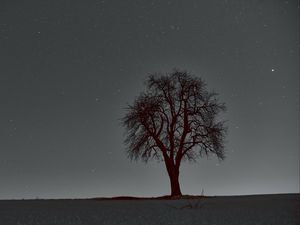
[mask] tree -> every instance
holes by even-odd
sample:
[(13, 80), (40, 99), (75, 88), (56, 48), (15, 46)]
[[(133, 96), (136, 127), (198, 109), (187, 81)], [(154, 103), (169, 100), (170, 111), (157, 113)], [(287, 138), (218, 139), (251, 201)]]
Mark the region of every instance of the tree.
[(128, 105), (126, 114), (122, 119), (123, 125), (126, 129), (126, 136), (125, 143), (127, 146), (128, 157), (135, 160), (140, 159), (146, 163), (149, 159), (156, 159), (164, 161), (170, 180), (171, 190), (171, 196), (182, 196), (179, 181), (179, 173), (180, 165), (183, 160), (194, 161), (198, 158), (212, 154), (216, 155), (219, 160), (224, 160), (224, 140), (226, 129), (224, 122), (217, 119), (218, 114), (225, 110), (225, 104), (218, 102), (216, 93), (207, 91), (205, 82), (200, 78), (193, 76), (189, 72), (176, 70), (164, 75), (158, 74), (150, 74), (146, 82), (146, 90), (137, 97), (132, 105)]

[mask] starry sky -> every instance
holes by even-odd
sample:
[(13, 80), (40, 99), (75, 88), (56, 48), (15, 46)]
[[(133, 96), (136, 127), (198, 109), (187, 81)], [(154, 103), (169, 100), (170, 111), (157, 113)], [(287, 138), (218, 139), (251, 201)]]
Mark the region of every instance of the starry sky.
[(24, 1), (18, 0), (12, 1), (2, 0), (0, 7), (0, 199), (45, 198), (76, 198), (125, 195), (142, 196), (156, 196), (170, 194), (169, 180), (163, 163), (153, 162), (131, 162), (126, 156), (124, 142), (124, 130), (120, 122), (125, 113), (125, 109), (143, 89), (147, 74), (155, 72), (168, 72), (175, 68), (184, 69), (206, 80), (209, 89), (219, 93), (219, 99), (227, 104), (227, 112), (221, 116), (227, 121), (226, 159), (220, 163), (215, 157), (199, 159), (197, 163), (182, 163), (180, 178), (183, 194), (200, 194), (203, 188), (205, 195), (233, 195), (299, 192), (299, 3), (295, 0), (208, 0), (204, 1), (192, 0), (179, 1), (137, 0), (126, 1), (116, 0), (94, 0), (86, 1), (72, 0), (46, 1), (34, 0)]

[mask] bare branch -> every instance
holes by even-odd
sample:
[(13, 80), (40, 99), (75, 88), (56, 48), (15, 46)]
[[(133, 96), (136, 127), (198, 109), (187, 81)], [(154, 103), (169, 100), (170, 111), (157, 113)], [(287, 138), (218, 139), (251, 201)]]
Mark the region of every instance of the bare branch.
[(128, 148), (127, 152), (130, 158), (136, 160), (140, 158), (146, 161), (153, 158), (162, 158), (170, 164), (179, 167), (181, 160), (184, 158), (191, 161), (195, 161), (197, 157), (207, 156), (214, 153), (220, 160), (224, 159), (224, 141), (226, 132), (226, 128), (223, 121), (218, 121), (217, 116), (225, 110), (225, 104), (219, 102), (216, 93), (207, 91), (206, 84), (201, 78), (191, 76), (187, 71), (174, 70), (173, 72), (164, 75), (158, 74), (149, 75), (146, 85), (146, 90), (135, 100), (133, 104), (128, 106), (127, 112), (122, 121), (127, 132), (125, 142)]

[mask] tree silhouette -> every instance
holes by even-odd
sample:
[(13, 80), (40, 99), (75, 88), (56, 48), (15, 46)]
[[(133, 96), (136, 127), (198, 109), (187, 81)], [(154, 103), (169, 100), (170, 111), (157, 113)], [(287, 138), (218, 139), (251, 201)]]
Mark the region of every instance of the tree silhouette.
[(224, 140), (226, 129), (224, 125), (224, 121), (218, 121), (217, 115), (226, 109), (224, 103), (218, 103), (216, 92), (210, 92), (206, 90), (206, 84), (201, 78), (195, 77), (185, 71), (175, 70), (164, 75), (158, 74), (150, 74), (146, 82), (146, 90), (137, 97), (133, 104), (128, 106), (126, 114), (122, 119), (123, 125), (127, 130), (125, 142), (127, 146), (128, 157), (136, 160), (140, 159), (146, 162), (150, 159), (156, 159), (164, 161), (169, 176), (171, 188), (171, 196), (182, 196), (179, 181), (179, 171), (182, 160), (194, 161), (198, 158), (211, 154), (215, 154), (220, 160), (224, 160)]

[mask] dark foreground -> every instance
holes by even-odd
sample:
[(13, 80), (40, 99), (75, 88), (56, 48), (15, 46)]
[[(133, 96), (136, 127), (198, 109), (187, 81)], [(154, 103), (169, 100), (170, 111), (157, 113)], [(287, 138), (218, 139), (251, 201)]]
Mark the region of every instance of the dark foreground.
[(252, 225), (256, 224), (267, 225), (296, 225), (300, 224), (299, 215), (299, 204), (300, 194), (283, 194), (281, 195), (236, 196), (230, 197), (211, 197), (203, 198), (173, 200), (157, 199), (134, 199), (128, 200), (124, 199), (78, 200), (4, 200), (0, 201), (0, 225), (109, 225), (180, 225)]

